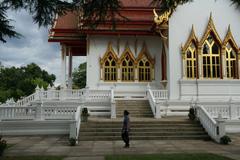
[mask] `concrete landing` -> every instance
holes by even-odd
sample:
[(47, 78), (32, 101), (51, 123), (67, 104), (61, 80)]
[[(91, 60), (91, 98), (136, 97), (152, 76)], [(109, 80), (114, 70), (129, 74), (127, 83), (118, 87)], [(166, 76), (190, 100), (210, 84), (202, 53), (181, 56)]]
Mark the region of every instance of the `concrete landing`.
[(67, 136), (37, 136), (31, 137), (27, 136), (21, 137), (4, 137), (8, 143), (14, 145), (7, 150), (4, 155), (9, 156), (46, 155), (66, 156), (66, 160), (75, 160), (79, 159), (84, 160), (103, 160), (105, 155), (124, 154), (146, 154), (169, 153), (212, 153), (230, 157), (234, 159), (240, 159), (240, 134), (235, 135), (230, 135), (233, 141), (230, 145), (220, 145), (215, 143), (211, 141), (193, 140), (163, 140), (133, 141), (130, 142), (131, 147), (127, 149), (123, 148), (123, 141), (85, 141), (81, 142), (76, 146), (72, 147), (68, 145), (68, 140)]

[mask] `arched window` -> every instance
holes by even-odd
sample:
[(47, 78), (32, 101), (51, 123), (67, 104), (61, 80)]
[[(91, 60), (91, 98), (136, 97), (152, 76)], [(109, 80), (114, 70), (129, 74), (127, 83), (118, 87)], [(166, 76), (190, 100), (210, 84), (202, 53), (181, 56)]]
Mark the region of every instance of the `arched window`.
[(192, 30), (190, 35), (187, 41), (187, 42), (183, 48), (182, 46), (182, 50), (183, 56), (182, 54), (183, 60), (183, 68), (184, 78), (192, 79), (196, 78), (198, 73), (197, 66), (197, 58), (198, 54), (197, 53), (197, 49), (198, 39), (196, 38), (194, 29), (192, 26)]
[(226, 50), (226, 72), (227, 72), (226, 74), (227, 78), (237, 78), (237, 74), (236, 76), (237, 70), (236, 72), (237, 64), (237, 55), (236, 51), (235, 51), (230, 43), (227, 43)]
[(151, 66), (149, 60), (145, 57), (139, 61), (138, 66), (138, 80), (141, 81), (151, 81)]
[(117, 79), (117, 67), (116, 62), (113, 58), (112, 55), (109, 55), (104, 64), (104, 80), (107, 81), (116, 81)]
[(121, 71), (122, 77), (121, 75), (122, 81), (134, 81), (134, 63), (133, 59), (130, 58), (129, 53), (128, 55), (127, 53), (122, 61), (121, 66)]
[(202, 55), (203, 71), (203, 77), (206, 78), (220, 78), (221, 74), (219, 73), (221, 72), (220, 67), (220, 53), (221, 51), (220, 44), (217, 42), (212, 34), (210, 34), (204, 42), (202, 51)]
[(141, 51), (138, 56), (137, 61), (138, 78), (138, 81), (141, 82), (147, 82), (152, 81), (153, 78), (154, 80), (154, 59), (152, 59), (148, 51), (145, 43), (144, 42), (143, 47)]
[(108, 48), (102, 59), (100, 59), (101, 69), (101, 79), (105, 81), (117, 81), (118, 69), (116, 68), (118, 68), (117, 64), (118, 58), (113, 49), (111, 43), (109, 43)]
[(195, 44), (192, 42), (190, 46), (188, 48), (185, 55), (186, 57), (185, 56), (186, 64), (186, 77), (189, 78), (196, 78), (197, 74), (197, 63), (196, 58), (197, 60), (196, 48)]
[(225, 55), (224, 54), (225, 68), (225, 74), (224, 76), (231, 79), (238, 78), (238, 47), (235, 41), (231, 32), (230, 26), (229, 25), (228, 31), (223, 42), (223, 47)]
[(119, 62), (120, 66), (121, 74), (121, 80), (124, 81), (134, 81), (135, 79), (135, 70), (134, 72), (135, 66), (135, 59), (129, 47), (126, 47), (121, 57)]

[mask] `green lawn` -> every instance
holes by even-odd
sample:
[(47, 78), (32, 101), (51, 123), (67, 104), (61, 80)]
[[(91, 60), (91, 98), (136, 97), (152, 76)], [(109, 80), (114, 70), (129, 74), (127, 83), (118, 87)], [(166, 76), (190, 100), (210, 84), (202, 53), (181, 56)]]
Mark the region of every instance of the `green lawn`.
[(197, 153), (199, 154), (166, 154), (148, 155), (113, 155), (107, 156), (106, 155), (105, 160), (232, 160), (232, 159), (225, 157), (213, 154), (208, 154), (202, 153), (204, 154)]
[(58, 156), (18, 156), (14, 157), (16, 156), (12, 156), (10, 157), (0, 157), (0, 160), (63, 160), (64, 157)]

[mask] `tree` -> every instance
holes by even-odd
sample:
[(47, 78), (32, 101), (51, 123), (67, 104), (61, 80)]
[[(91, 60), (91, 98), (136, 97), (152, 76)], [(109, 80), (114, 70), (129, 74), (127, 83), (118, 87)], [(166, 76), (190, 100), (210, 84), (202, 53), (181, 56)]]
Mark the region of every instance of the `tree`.
[(84, 88), (86, 85), (86, 68), (87, 64), (86, 62), (84, 63), (80, 64), (78, 68), (74, 70), (73, 75), (73, 88)]
[(52, 85), (56, 78), (53, 74), (49, 74), (44, 70), (43, 70), (37, 65), (33, 63), (30, 64), (24, 67), (19, 68), (13, 67), (10, 68), (4, 67), (0, 70), (0, 102), (4, 102), (8, 99), (13, 97), (15, 101), (22, 97), (27, 96), (33, 93), (34, 92), (37, 85), (46, 89), (49, 84)]
[(6, 12), (9, 9), (15, 10), (24, 9), (28, 11), (33, 18), (33, 22), (39, 25), (39, 27), (43, 26), (45, 27), (52, 24), (56, 14), (63, 15), (67, 13), (67, 11), (77, 11), (82, 12), (84, 18), (87, 22), (86, 24), (92, 26), (96, 26), (99, 22), (103, 22), (106, 18), (114, 21), (117, 13), (118, 13), (118, 8), (120, 8), (120, 4), (118, 0), (74, 0), (70, 3), (62, 0), (4, 0), (0, 4), (0, 41), (6, 42), (5, 37), (20, 37), (20, 34), (16, 32), (14, 27), (9, 24), (12, 21), (7, 17)]

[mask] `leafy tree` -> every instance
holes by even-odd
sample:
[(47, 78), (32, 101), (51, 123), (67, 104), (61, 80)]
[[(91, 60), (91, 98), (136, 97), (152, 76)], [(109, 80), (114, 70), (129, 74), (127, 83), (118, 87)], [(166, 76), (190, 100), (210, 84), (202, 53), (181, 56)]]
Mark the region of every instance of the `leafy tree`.
[(37, 85), (41, 87), (43, 86), (46, 89), (49, 84), (52, 85), (55, 80), (56, 79), (54, 75), (49, 75), (46, 71), (41, 69), (37, 64), (32, 63), (24, 67), (19, 68), (13, 67), (10, 68), (4, 67), (0, 69), (0, 102), (4, 102), (8, 99), (13, 97), (15, 101), (22, 97), (27, 96), (33, 93), (34, 92)]
[(87, 64), (86, 62), (84, 63), (80, 64), (78, 68), (74, 70), (73, 75), (73, 88), (84, 88), (86, 85), (86, 68)]
[(15, 28), (9, 24), (11, 20), (7, 18), (6, 11), (9, 9), (15, 10), (24, 9), (29, 12), (29, 13), (33, 18), (33, 22), (39, 25), (39, 27), (43, 26), (45, 27), (52, 24), (56, 14), (63, 15), (67, 13), (67, 11), (75, 11), (82, 12), (83, 16), (87, 23), (85, 24), (89, 25), (94, 26), (100, 22), (103, 22), (107, 18), (115, 22), (116, 17), (116, 13), (118, 13), (118, 9), (120, 6), (119, 0), (74, 0), (70, 3), (62, 0), (3, 0), (0, 4), (0, 41), (6, 42), (5, 37), (19, 37), (19, 34), (14, 30)]

